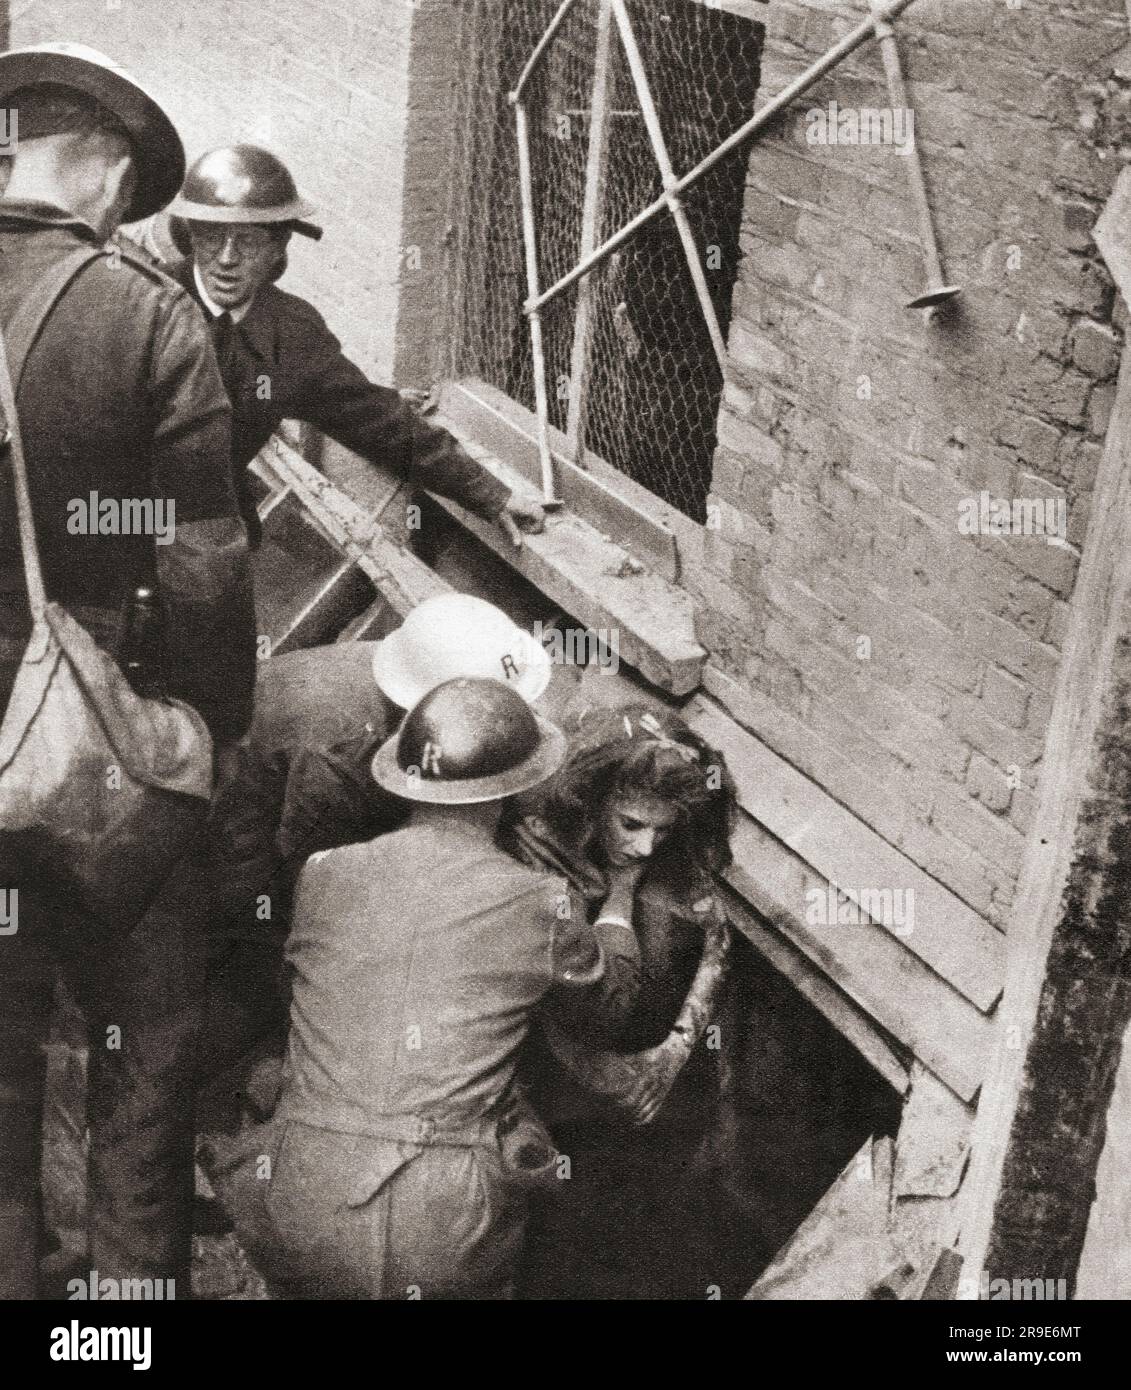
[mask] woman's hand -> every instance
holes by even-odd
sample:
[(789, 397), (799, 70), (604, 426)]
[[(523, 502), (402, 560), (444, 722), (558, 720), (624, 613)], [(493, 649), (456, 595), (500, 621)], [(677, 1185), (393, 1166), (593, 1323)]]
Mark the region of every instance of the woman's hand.
[(641, 860), (613, 868), (608, 871), (610, 890), (602, 908), (602, 912), (623, 915), (631, 922), (635, 895), (646, 866), (646, 861)]

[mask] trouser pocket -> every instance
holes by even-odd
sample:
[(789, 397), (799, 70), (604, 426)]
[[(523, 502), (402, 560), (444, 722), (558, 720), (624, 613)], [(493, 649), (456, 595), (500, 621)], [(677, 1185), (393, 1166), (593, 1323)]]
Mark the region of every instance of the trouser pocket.
[(547, 1128), (522, 1090), (516, 1087), (512, 1092), (498, 1124), (498, 1156), (500, 1173), (503, 1181), (520, 1189), (549, 1194), (559, 1191), (560, 1154)]

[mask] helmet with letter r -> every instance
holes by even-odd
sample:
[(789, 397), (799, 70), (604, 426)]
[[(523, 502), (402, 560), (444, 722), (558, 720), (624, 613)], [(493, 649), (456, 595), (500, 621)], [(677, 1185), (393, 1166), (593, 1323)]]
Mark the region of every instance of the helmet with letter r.
[(444, 805), (468, 805), (502, 800), (539, 785), (560, 770), (566, 755), (566, 738), (558, 728), (534, 712), (513, 688), (493, 678), (459, 678), (442, 683), (424, 697), (407, 714), (396, 734), (380, 747), (371, 765), (373, 777), (384, 790), (410, 801)]

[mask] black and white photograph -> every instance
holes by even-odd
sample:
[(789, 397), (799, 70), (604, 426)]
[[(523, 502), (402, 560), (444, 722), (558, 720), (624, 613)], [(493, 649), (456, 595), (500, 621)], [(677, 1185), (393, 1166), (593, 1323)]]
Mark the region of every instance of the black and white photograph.
[[(223, 1302), (736, 1302), (759, 1354), (784, 1327), (820, 1354), (923, 1327), (903, 1365), (1089, 1363), (1088, 1310), (1131, 1294), (1131, 0), (0, 0), (0, 1299), (46, 1304), (25, 1341), (34, 1373), (91, 1361), (165, 1375), (204, 1357)], [(287, 1367), (286, 1322), (262, 1307), (246, 1323)], [(390, 1310), (381, 1326), (440, 1329), (426, 1313)]]

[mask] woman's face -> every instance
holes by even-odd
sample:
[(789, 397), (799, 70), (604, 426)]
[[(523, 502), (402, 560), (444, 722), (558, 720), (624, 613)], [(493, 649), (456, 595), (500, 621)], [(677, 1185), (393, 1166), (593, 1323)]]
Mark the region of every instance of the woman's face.
[(605, 801), (599, 821), (599, 844), (606, 866), (616, 869), (648, 859), (670, 834), (678, 819), (678, 808), (671, 802), (646, 792), (612, 793)]

